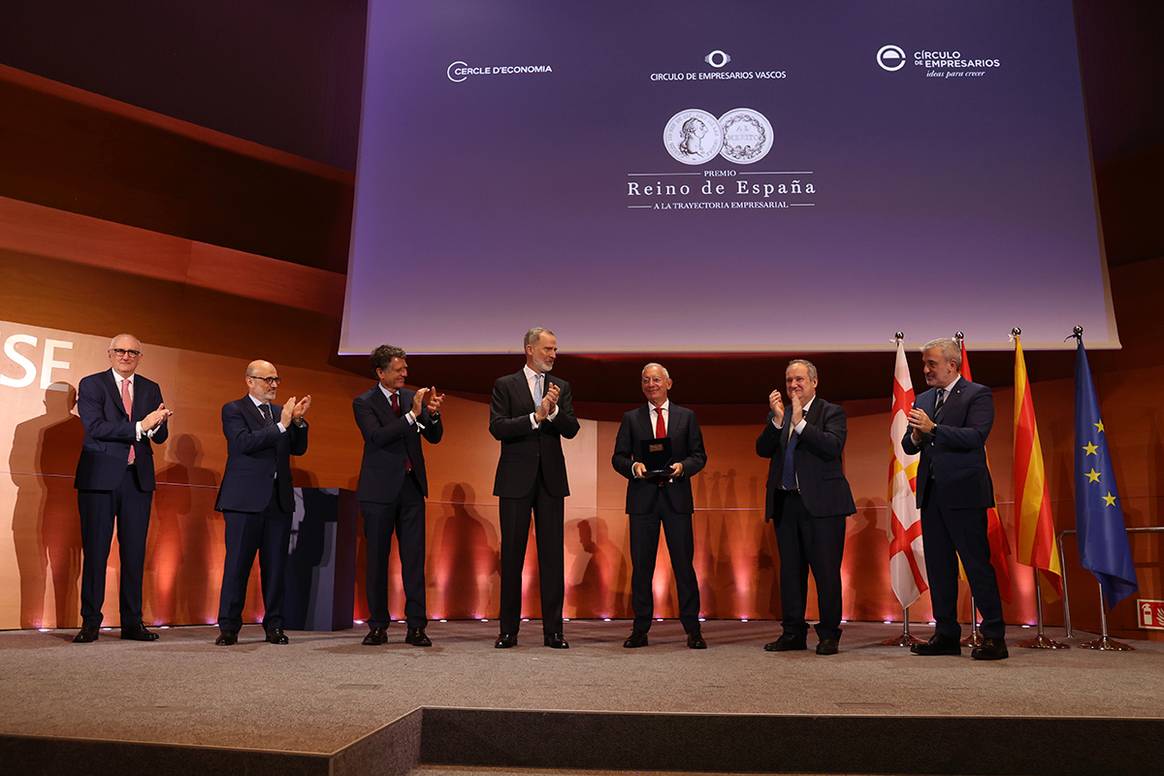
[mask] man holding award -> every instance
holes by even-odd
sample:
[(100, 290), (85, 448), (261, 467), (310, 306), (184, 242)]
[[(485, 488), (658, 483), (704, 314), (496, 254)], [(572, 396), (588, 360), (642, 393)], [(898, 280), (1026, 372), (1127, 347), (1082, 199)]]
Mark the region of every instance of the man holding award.
[(664, 531), (677, 586), (681, 622), (687, 634), (687, 646), (692, 649), (706, 649), (699, 622), (700, 594), (693, 565), (694, 545), (692, 522), (693, 500), (690, 479), (705, 467), (706, 459), (700, 428), (693, 412), (670, 402), (667, 395), (673, 384), (666, 369), (658, 363), (650, 363), (642, 370), (641, 385), (648, 404), (624, 413), (611, 462), (615, 470), (628, 479), (626, 509), (629, 517), (632, 564), (632, 605), (635, 617), (632, 632), (623, 645), (627, 648), (646, 647), (653, 613), (652, 583), (661, 525)]

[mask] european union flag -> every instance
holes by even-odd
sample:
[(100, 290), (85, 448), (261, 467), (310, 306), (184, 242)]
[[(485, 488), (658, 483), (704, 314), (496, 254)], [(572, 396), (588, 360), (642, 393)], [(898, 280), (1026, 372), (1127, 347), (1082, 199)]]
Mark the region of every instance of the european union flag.
[(1109, 609), (1138, 589), (1134, 567), (1102, 420), (1081, 335), (1079, 335), (1076, 361), (1075, 476), (1075, 494), (1076, 518), (1082, 566), (1095, 575), (1099, 582), (1106, 605)]

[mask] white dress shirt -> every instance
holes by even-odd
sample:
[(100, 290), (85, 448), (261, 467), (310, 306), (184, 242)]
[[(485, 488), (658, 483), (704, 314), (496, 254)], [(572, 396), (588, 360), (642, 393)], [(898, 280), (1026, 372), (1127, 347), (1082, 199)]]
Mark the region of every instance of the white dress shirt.
[[(536, 411), (541, 399), (538, 395), (538, 382), (540, 377), (542, 384), (542, 397), (544, 397), (548, 381), (544, 373), (536, 372), (526, 365), (523, 370), (530, 393), (535, 406), (535, 412), (529, 415), (532, 427), (536, 430), (540, 424), (536, 419)], [(555, 406), (554, 410), (547, 416), (546, 420), (554, 420), (558, 413), (559, 408)]]

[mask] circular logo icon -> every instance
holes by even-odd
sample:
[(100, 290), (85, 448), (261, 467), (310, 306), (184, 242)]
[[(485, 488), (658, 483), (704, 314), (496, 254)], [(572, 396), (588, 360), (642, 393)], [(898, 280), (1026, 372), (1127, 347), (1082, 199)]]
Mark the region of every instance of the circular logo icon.
[(711, 66), (718, 69), (724, 67), (731, 61), (731, 57), (726, 52), (716, 49), (705, 56), (704, 61)]
[(877, 52), (876, 57), (877, 64), (883, 69), (890, 72), (894, 72), (901, 69), (906, 63), (906, 58), (905, 53), (901, 47), (891, 44), (882, 46)]
[(725, 159), (738, 164), (751, 164), (764, 158), (773, 146), (773, 131), (770, 123), (763, 114), (749, 108), (736, 108), (725, 113), (718, 119), (723, 131), (723, 141), (720, 153)]
[(723, 143), (723, 131), (719, 122), (714, 115), (699, 109), (684, 109), (673, 115), (666, 125), (663, 135), (664, 146), (674, 159), (687, 165), (699, 165), (711, 160), (720, 153)]
[(459, 83), (464, 81), (468, 78), (465, 74), (456, 72), (457, 69), (467, 67), (467, 63), (463, 61), (455, 61), (450, 64), (446, 70), (446, 74), (449, 80), (455, 83)]

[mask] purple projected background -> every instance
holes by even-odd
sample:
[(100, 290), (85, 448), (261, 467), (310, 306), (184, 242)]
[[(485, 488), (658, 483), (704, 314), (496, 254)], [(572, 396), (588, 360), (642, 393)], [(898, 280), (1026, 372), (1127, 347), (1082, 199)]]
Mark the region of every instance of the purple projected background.
[[(1070, 0), (1014, 2), (687, 2), (443, 0), (410, 3), (370, 0), (356, 200), (341, 353), (367, 352), (387, 338), (415, 353), (501, 353), (519, 350), (521, 333), (533, 325), (550, 326), (570, 352), (687, 352), (882, 349), (899, 328), (914, 342), (962, 329), (978, 349), (1007, 348), (1010, 327), (1021, 325), (1026, 348), (1058, 348), (1074, 323), (1085, 325), (1090, 347), (1119, 347), (1098, 231)], [(679, 162), (663, 143), (669, 120), (687, 108), (722, 117), (733, 108), (747, 108), (771, 124), (770, 151), (748, 165), (717, 156), (701, 164)], [(714, 125), (691, 147), (709, 153), (719, 130)], [(905, 60), (877, 56), (886, 45), (899, 46)], [(493, 72), (514, 65), (526, 72)]]

